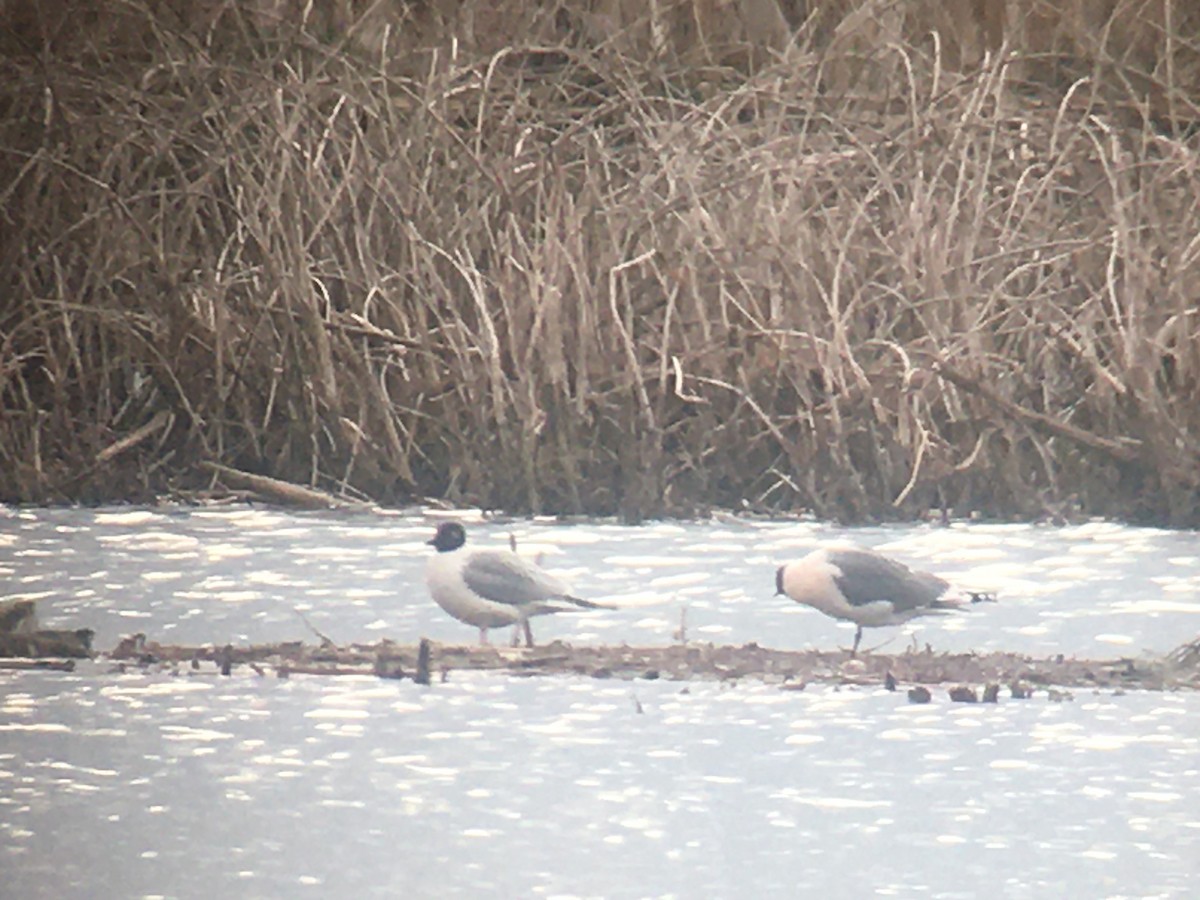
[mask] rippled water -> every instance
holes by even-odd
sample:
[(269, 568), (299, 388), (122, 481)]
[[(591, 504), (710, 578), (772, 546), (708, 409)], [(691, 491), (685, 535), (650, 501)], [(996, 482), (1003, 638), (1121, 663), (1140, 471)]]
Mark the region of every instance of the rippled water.
[[(0, 673), (0, 897), (239, 896), (800, 896), (1193, 896), (1200, 873), (1200, 698), (1194, 694), (1075, 692), (1074, 702), (1007, 701), (995, 706), (910, 705), (884, 690), (604, 681), (463, 674), (430, 688), (366, 678), (113, 674), (101, 663), (71, 673)], [(900, 649), (913, 638), (946, 650), (993, 649), (1099, 656), (1163, 652), (1200, 633), (1200, 548), (1195, 534), (1097, 524), (1066, 528), (998, 526), (840, 530), (820, 524), (729, 520), (720, 523), (562, 526), (526, 521), (474, 527), (476, 543), (500, 545), (510, 534), (586, 596), (623, 603), (624, 610), (537, 621), (543, 641), (667, 643), (685, 605), (692, 639), (796, 648), (846, 646), (851, 630), (772, 595), (774, 566), (825, 541), (852, 539), (1000, 594), (1003, 602), (962, 615), (867, 633), (865, 644)], [(432, 521), (420, 515), (310, 515), (244, 510), (0, 510), (0, 582), (4, 596), (36, 596), (47, 627), (94, 627), (102, 650), (131, 631), (178, 643), (312, 639), (296, 610), (336, 640), (474, 640), (473, 630), (447, 619), (424, 595), (420, 572)]]
[[(539, 620), (535, 630), (544, 639), (636, 643), (669, 641), (685, 605), (690, 634), (694, 639), (793, 648), (848, 646), (853, 629), (774, 595), (774, 567), (825, 542), (853, 540), (973, 586), (1000, 592), (1002, 603), (975, 608), (967, 615), (921, 619), (901, 629), (868, 631), (868, 645), (894, 638), (888, 649), (901, 649), (910, 635), (944, 650), (994, 649), (1087, 656), (1165, 652), (1200, 632), (1200, 535), (1100, 523), (1064, 528), (1017, 525), (843, 529), (817, 523), (732, 520), (716, 523), (663, 523), (634, 527), (605, 524), (569, 525), (524, 521), (470, 526), (472, 545), (506, 546), (510, 535), (547, 567), (566, 577), (581, 596), (620, 603), (624, 610)], [(475, 631), (446, 617), (426, 596), (421, 573), (434, 520), (421, 515), (298, 514), (267, 510), (69, 510), (5, 511), (0, 507), (0, 570), (9, 594), (43, 598), (41, 615), (49, 627), (93, 627), (101, 649), (136, 631), (177, 643), (312, 639), (296, 609), (337, 642), (391, 638), (408, 642), (420, 635), (442, 640), (475, 640)]]

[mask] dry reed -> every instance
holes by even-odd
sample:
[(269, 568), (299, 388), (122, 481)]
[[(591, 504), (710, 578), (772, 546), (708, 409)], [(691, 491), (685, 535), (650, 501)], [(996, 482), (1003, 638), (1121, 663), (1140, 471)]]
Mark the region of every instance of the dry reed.
[[(459, 55), (406, 44), (403, 29), (364, 44), (360, 27), (333, 41), (224, 8), (200, 28), (127, 3), (126, 38), (6, 48), (0, 127), (1, 268), (8, 290), (0, 308), (0, 498), (21, 503), (134, 499), (212, 488), (215, 463), (389, 503), (429, 496), (519, 511), (690, 515), (713, 506), (813, 513), (853, 521), (918, 515), (935, 506), (1005, 516), (1094, 514), (1183, 525), (1200, 523), (1200, 308), (1200, 170), (1196, 137), (1137, 110), (1137, 91), (1102, 67), (1073, 81), (1044, 75), (1017, 51), (950, 68), (923, 33), (864, 49), (846, 22), (874, 4), (849, 4), (841, 27), (809, 20), (784, 52), (752, 64), (662, 52), (636, 57), (614, 41), (575, 39)], [(1154, 82), (1175, 116), (1196, 98), (1160, 80)]]

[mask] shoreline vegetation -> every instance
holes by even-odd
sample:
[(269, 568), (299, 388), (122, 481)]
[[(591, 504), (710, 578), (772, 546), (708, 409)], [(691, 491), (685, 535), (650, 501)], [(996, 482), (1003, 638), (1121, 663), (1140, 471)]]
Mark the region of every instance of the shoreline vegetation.
[(350, 499), (402, 505), (421, 498), (526, 513), (617, 515), (629, 521), (724, 508), (861, 522), (920, 517), (933, 508), (1007, 519), (1094, 516), (1180, 527), (1200, 526), (1200, 13), (1162, 2), (791, 2), (643, 4), (78, 3), (10, 2), (0, 61), (0, 502), (51, 504), (221, 497), (257, 476)]

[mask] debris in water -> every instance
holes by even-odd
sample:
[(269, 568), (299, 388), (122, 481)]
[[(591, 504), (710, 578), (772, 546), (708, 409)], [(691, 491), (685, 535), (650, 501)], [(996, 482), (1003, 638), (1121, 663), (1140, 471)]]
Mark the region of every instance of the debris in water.
[(419, 643), (414, 680), (417, 684), (429, 686), (431, 682), (430, 676), (431, 644), (429, 640), (425, 638), (421, 638)]
[(863, 653), (850, 661), (844, 651), (776, 650), (751, 643), (741, 646), (691, 643), (636, 647), (623, 644), (575, 646), (559, 641), (531, 649), (436, 643), (423, 638), (417, 645), (400, 645), (385, 639), (377, 643), (334, 646), (290, 642), (264, 645), (184, 646), (161, 644), (138, 636), (123, 640), (107, 657), (115, 663), (162, 667), (164, 672), (181, 663), (214, 662), (222, 669), (254, 663), (290, 675), (372, 674), (395, 678), (411, 673), (417, 683), (432, 684), (432, 655), (436, 651), (439, 675), (465, 670), (505, 672), (527, 676), (577, 675), (616, 679), (736, 681), (748, 677), (796, 691), (809, 684), (880, 686), (958, 686), (981, 692), (991, 685), (1009, 685), (1014, 699), (1025, 699), (1036, 686), (1143, 689), (1200, 689), (1200, 671), (1182, 670), (1163, 661), (1144, 660), (1131, 679), (1122, 660), (1041, 659), (1008, 652), (964, 653), (901, 652), (897, 654)]

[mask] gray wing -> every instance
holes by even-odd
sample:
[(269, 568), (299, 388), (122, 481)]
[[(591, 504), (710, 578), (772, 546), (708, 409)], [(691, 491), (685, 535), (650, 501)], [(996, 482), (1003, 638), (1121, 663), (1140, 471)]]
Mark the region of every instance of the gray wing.
[(827, 559), (841, 571), (834, 579), (839, 589), (853, 607), (880, 601), (889, 601), (898, 613), (932, 605), (949, 588), (948, 582), (930, 573), (913, 571), (903, 564), (873, 552), (859, 549), (828, 550)]
[(462, 576), (468, 588), (483, 597), (493, 602), (517, 606), (528, 606), (556, 599), (566, 599), (567, 588), (560, 580), (515, 555), (491, 552), (477, 552), (472, 554), (463, 567)]

